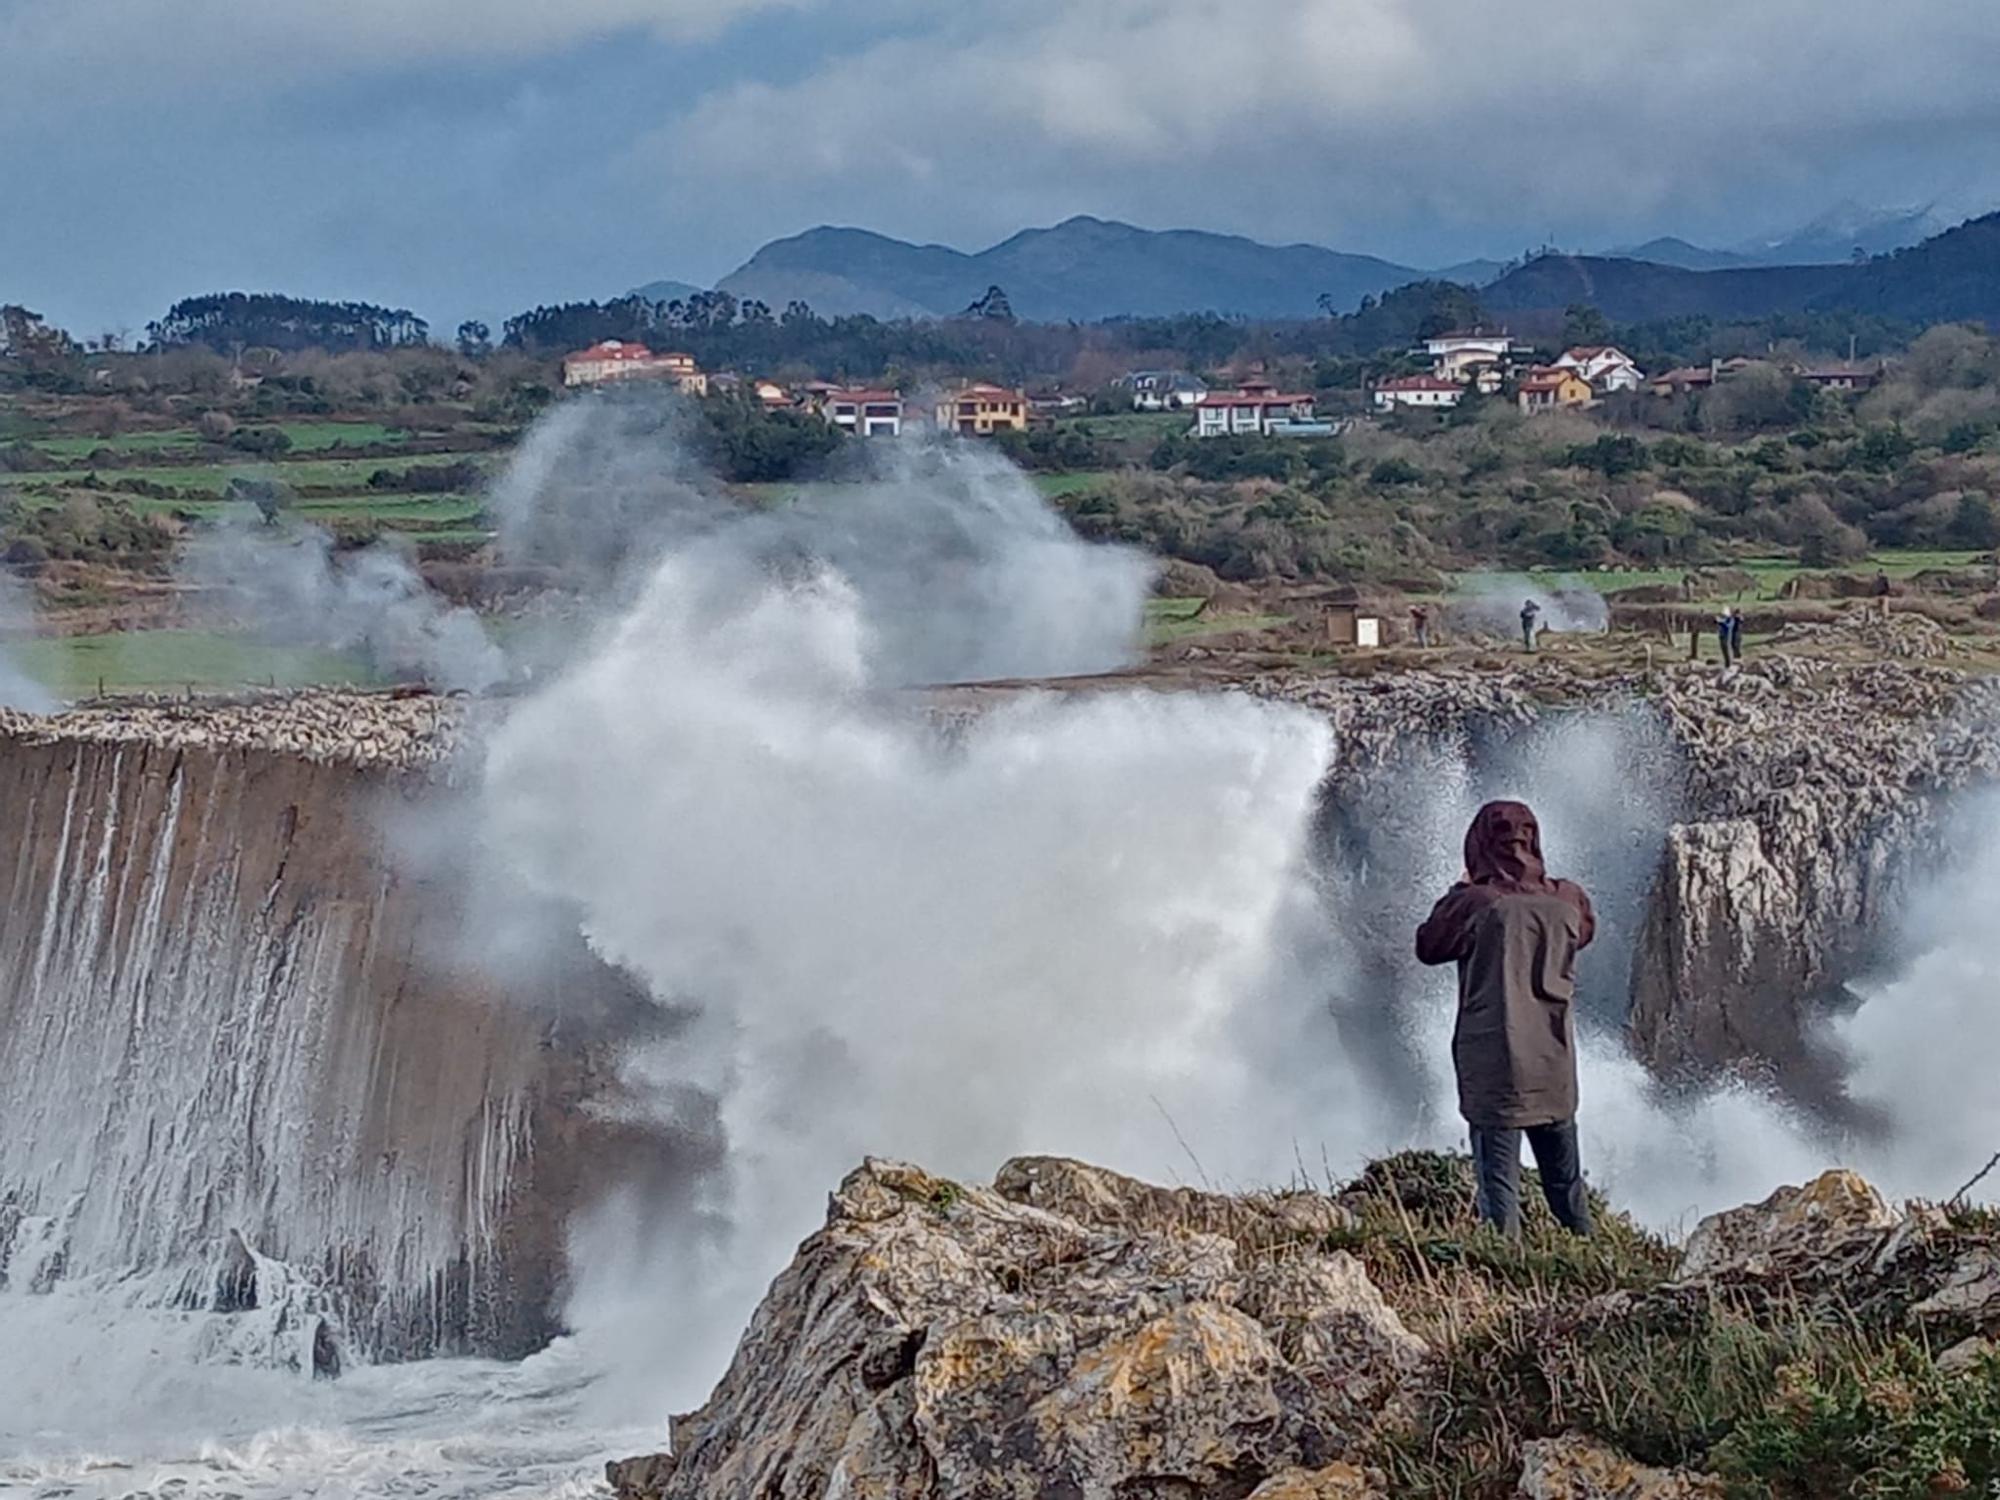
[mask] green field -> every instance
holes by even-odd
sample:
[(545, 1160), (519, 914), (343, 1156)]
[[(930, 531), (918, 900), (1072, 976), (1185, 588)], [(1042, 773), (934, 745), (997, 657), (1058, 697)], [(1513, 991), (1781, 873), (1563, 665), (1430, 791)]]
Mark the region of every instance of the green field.
[(1071, 473), (1038, 473), (1031, 476), (1036, 488), (1047, 498), (1054, 499), (1089, 489), (1109, 476), (1105, 471), (1084, 471)]
[(214, 632), (183, 630), (157, 630), (113, 634), (34, 639), (8, 643), (8, 661), (64, 700), (118, 692), (269, 685), (284, 687), (336, 684), (369, 684), (375, 680), (361, 661), (343, 653), (304, 648), (275, 646)]
[(1194, 424), (1193, 414), (1186, 412), (1134, 412), (1105, 416), (1090, 416), (1062, 419), (1057, 424), (1058, 428), (1073, 429), (1104, 440), (1123, 441), (1138, 439), (1159, 439), (1187, 432)]
[[(115, 494), (119, 480), (140, 480), (197, 497), (203, 494), (220, 495), (233, 477), (276, 479), (293, 488), (319, 488), (364, 489), (369, 476), (378, 470), (398, 472), (416, 465), (452, 463), (463, 455), (413, 455), (371, 458), (284, 460), (274, 462), (247, 458), (208, 465), (153, 466), (97, 470), (98, 487)], [(30, 473), (0, 473), (0, 485), (57, 484), (76, 481), (81, 471)]]
[[(1752, 574), (1757, 580), (1756, 598), (1773, 599), (1793, 576), (1807, 572), (1839, 572), (1869, 574), (1879, 569), (1892, 578), (1904, 578), (1929, 569), (1953, 569), (1973, 566), (1987, 554), (1975, 551), (1883, 550), (1859, 562), (1832, 569), (1808, 569), (1792, 558), (1750, 558), (1719, 565)], [(1584, 571), (1484, 569), (1453, 575), (1456, 590), (1462, 592), (1494, 579), (1527, 577), (1542, 588), (1581, 584), (1606, 593), (1634, 587), (1661, 585), (1677, 587), (1688, 568), (1681, 566), (1646, 569), (1611, 569)]]
[[(79, 436), (34, 439), (30, 446), (70, 467), (80, 467), (94, 451), (105, 450), (123, 454), (197, 452), (205, 446), (195, 432), (186, 429), (119, 434), (111, 437)], [(322, 451), (341, 446), (369, 446), (400, 441), (410, 435), (404, 430), (373, 422), (244, 422), (243, 429), (278, 428), (290, 439), (293, 453)]]

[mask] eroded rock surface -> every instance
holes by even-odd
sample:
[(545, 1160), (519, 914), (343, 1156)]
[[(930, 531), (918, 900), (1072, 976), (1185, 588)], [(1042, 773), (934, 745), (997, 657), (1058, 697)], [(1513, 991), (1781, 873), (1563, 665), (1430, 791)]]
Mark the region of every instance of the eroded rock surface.
[(1665, 1470), (1638, 1464), (1608, 1447), (1587, 1438), (1573, 1435), (1524, 1444), (1520, 1493), (1524, 1500), (1720, 1500), (1726, 1491), (1718, 1479), (1681, 1470)]
[(1365, 1495), (1337, 1465), (1361, 1442), (1427, 1352), (1348, 1254), (1316, 1245), (1340, 1208), (1312, 1195), (1292, 1210), (1281, 1196), (1246, 1200), (1234, 1210), (1047, 1157), (1008, 1164), (994, 1188), (960, 1187), (903, 1164), (870, 1160), (834, 1194), (827, 1223), (773, 1286), (711, 1402), (675, 1425), (678, 1455), (656, 1492), (631, 1484), (626, 1495), (822, 1497), (1241, 1495), (1282, 1476), (1297, 1495)]
[(1875, 1262), (1890, 1236), (1904, 1221), (1869, 1183), (1850, 1171), (1829, 1171), (1802, 1187), (1782, 1187), (1762, 1202), (1722, 1212), (1703, 1219), (1689, 1238), (1677, 1273), (1682, 1281), (1729, 1275), (1765, 1276), (1783, 1273), (1829, 1274)]

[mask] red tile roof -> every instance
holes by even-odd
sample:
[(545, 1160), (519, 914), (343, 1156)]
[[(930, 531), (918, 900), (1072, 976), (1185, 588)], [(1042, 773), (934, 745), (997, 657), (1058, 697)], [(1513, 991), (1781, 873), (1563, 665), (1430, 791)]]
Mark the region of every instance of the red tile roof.
[(1440, 392), (1445, 391), (1461, 391), (1465, 388), (1456, 381), (1430, 374), (1420, 374), (1386, 379), (1378, 382), (1376, 389), (1382, 391)]
[(1222, 408), (1242, 406), (1278, 406), (1289, 407), (1313, 401), (1312, 396), (1302, 394), (1267, 393), (1263, 391), (1242, 391), (1237, 393), (1209, 394), (1196, 403), (1197, 407)]
[(647, 360), (655, 357), (647, 347), (639, 343), (615, 340), (605, 340), (588, 348), (566, 356), (565, 362), (605, 362)]
[(827, 402), (865, 404), (899, 403), (902, 399), (901, 392), (891, 390), (869, 389), (851, 390), (835, 389), (827, 392), (824, 398)]

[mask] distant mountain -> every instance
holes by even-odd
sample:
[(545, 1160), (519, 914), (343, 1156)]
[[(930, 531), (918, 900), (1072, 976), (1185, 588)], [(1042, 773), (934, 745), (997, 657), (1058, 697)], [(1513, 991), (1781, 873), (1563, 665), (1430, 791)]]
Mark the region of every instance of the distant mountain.
[(1857, 248), (1868, 256), (1890, 253), (1936, 236), (1951, 226), (1930, 208), (1872, 209), (1847, 200), (1799, 228), (1750, 240), (1733, 248), (1747, 259), (1762, 264), (1844, 264), (1852, 262)]
[[(1323, 293), (1346, 311), (1362, 300), (1435, 273), (1308, 244), (1269, 246), (1242, 237), (1187, 230), (1155, 231), (1081, 215), (1049, 228), (1026, 230), (973, 255), (940, 245), (915, 245), (860, 229), (823, 227), (766, 245), (717, 288), (779, 308), (797, 297), (826, 315), (865, 313), (884, 318), (957, 315), (994, 284), (1003, 287), (1017, 316), (1034, 321), (1084, 320), (1206, 311), (1270, 318), (1315, 316)], [(1500, 267), (1477, 261), (1448, 274), (1486, 277)]]
[(1480, 292), (1481, 304), (1494, 313), (1562, 309), (1576, 302), (1594, 305), (1617, 323), (1690, 315), (1748, 319), (1784, 312), (1853, 310), (1918, 321), (1969, 319), (2000, 322), (2000, 212), (1970, 221), (1916, 245), (1865, 262), (1691, 270), (1617, 257), (1546, 255), (1527, 262)]
[(1636, 246), (1618, 248), (1605, 252), (1606, 257), (1639, 261), (1683, 269), (1703, 271), (1741, 267), (1757, 263), (1752, 258), (1735, 252), (1699, 246), (1679, 237), (1663, 236)]
[(688, 297), (706, 289), (681, 281), (668, 279), (650, 282), (633, 289), (628, 295), (640, 297), (650, 302), (669, 302), (677, 300), (685, 301)]

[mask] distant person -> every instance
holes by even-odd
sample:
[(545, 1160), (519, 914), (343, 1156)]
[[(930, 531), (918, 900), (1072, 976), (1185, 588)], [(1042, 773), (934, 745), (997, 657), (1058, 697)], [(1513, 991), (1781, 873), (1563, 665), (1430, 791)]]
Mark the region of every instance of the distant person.
[(1432, 644), (1431, 629), (1431, 613), (1428, 606), (1419, 604), (1411, 607), (1409, 611), (1415, 643), (1419, 648), (1427, 648)]
[(1525, 649), (1531, 653), (1537, 650), (1537, 636), (1541, 611), (1536, 601), (1531, 598), (1525, 601), (1520, 612), (1520, 619)]
[(1740, 610), (1732, 605), (1728, 611), (1728, 639), (1729, 651), (1728, 656), (1731, 663), (1740, 665), (1743, 654), (1743, 620)]
[(1457, 964), (1458, 1004), (1453, 1050), (1461, 1113), (1469, 1124), (1481, 1219), (1510, 1235), (1520, 1231), (1520, 1140), (1525, 1132), (1550, 1208), (1561, 1225), (1581, 1236), (1592, 1232), (1575, 1121), (1578, 1091), (1572, 1010), (1575, 957), (1595, 935), (1591, 904), (1580, 885), (1546, 876), (1536, 817), (1523, 803), (1498, 800), (1479, 809), (1464, 839), (1465, 872), (1416, 931), (1415, 955), (1424, 965)]
[(1730, 665), (1733, 659), (1735, 612), (1732, 606), (1717, 616), (1715, 622), (1722, 664), (1726, 666)]

